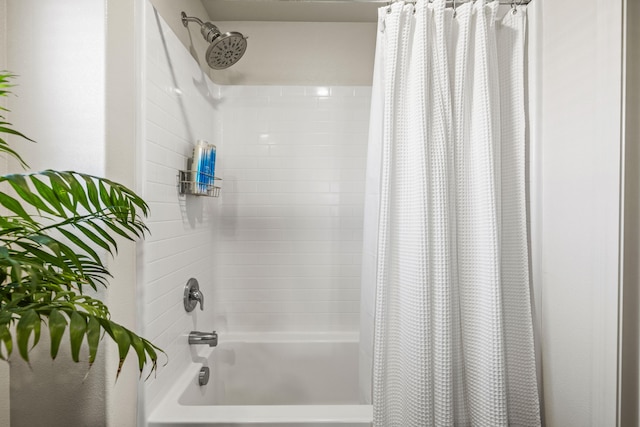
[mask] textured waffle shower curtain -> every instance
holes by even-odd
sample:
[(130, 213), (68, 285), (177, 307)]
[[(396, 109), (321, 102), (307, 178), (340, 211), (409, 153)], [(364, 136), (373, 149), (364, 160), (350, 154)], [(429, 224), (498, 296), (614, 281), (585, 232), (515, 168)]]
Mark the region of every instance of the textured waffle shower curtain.
[(522, 6), (499, 17), (497, 2), (459, 3), (455, 13), (440, 0), (431, 3), (421, 0), (415, 5), (398, 2), (379, 10), (379, 17), (370, 132), (367, 194), (379, 194), (375, 204), (367, 195), (368, 217), (365, 221), (365, 234), (376, 227), (375, 316), (373, 362), (374, 425), (380, 427), (476, 426), (540, 426), (540, 419), (529, 283), (525, 171), (525, 135), (526, 129), (524, 59), (526, 11)]

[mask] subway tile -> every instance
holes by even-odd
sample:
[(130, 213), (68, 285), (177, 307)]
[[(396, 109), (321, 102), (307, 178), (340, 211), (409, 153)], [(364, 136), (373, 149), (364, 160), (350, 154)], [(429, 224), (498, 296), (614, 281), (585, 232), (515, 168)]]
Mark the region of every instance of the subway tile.
[(151, 220), (145, 221), (150, 230), (149, 234), (143, 242), (143, 244), (155, 241), (161, 241), (185, 234), (191, 229), (181, 220), (159, 222)]
[(229, 144), (225, 149), (225, 156), (230, 157), (234, 157), (238, 156), (245, 157), (266, 157), (270, 155), (270, 147), (268, 146), (255, 144), (253, 145), (247, 145)]
[(304, 264), (300, 265), (290, 264), (270, 264), (266, 265), (224, 265), (220, 266), (223, 276), (232, 278), (245, 277), (316, 277), (320, 278), (325, 277), (352, 277), (359, 278), (360, 272), (360, 264), (332, 264), (322, 265)]
[(146, 105), (148, 120), (161, 127), (166, 131), (181, 138), (187, 139), (188, 131), (188, 125), (179, 119), (168, 113), (158, 106), (148, 101)]
[(228, 302), (269, 302), (273, 303), (284, 302), (307, 301), (344, 301), (359, 302), (359, 289), (339, 289), (335, 288), (321, 289), (303, 289), (277, 288), (239, 289), (219, 288), (214, 294), (214, 300), (221, 304)]
[(262, 208), (258, 206), (240, 206), (233, 204), (226, 204), (222, 203), (220, 210), (220, 217), (219, 221), (223, 220), (233, 222), (235, 218), (244, 217), (254, 217), (258, 215), (258, 211)]
[(364, 181), (335, 181), (330, 183), (330, 191), (336, 193), (353, 193), (364, 194), (364, 189), (365, 185)]
[(314, 97), (285, 97), (273, 97), (269, 98), (268, 107), (282, 107), (294, 109), (303, 109), (308, 110), (312, 115), (313, 109), (317, 108), (318, 104), (318, 99)]
[[(302, 125), (312, 123), (318, 120), (317, 115), (309, 115), (309, 108), (301, 108), (297, 106), (293, 107), (289, 105), (284, 105), (280, 104), (278, 105), (274, 105), (262, 112), (260, 117), (269, 122), (268, 128), (272, 130), (278, 130), (272, 125), (276, 123), (287, 122), (297, 122)], [(280, 130), (287, 132), (297, 128), (288, 128), (284, 125)]]
[(183, 291), (176, 287), (171, 291), (161, 296), (145, 306), (143, 313), (143, 320), (145, 324), (150, 324), (161, 317), (165, 313), (172, 310), (176, 311), (176, 306), (180, 305)]
[(260, 263), (260, 254), (256, 253), (251, 253), (244, 251), (240, 257), (237, 253), (221, 253), (217, 259), (220, 265), (254, 265)]
[(354, 95), (355, 88), (351, 86), (334, 86), (330, 88), (330, 96), (333, 97), (353, 97)]
[(258, 168), (258, 164), (261, 159), (257, 157), (243, 156), (231, 156), (225, 159), (224, 167), (232, 169), (254, 169)]
[(227, 300), (214, 302), (216, 308), (218, 313), (227, 313), (234, 314), (238, 313), (247, 314), (265, 314), (280, 313), (293, 314), (312, 313), (316, 314), (323, 313), (359, 314), (359, 301), (252, 301), (231, 301)]
[(287, 181), (291, 182), (310, 181), (332, 181), (339, 178), (339, 171), (334, 169), (300, 169), (283, 168), (279, 169), (273, 169), (265, 171), (268, 181)]
[(343, 253), (329, 252), (319, 253), (309, 252), (303, 253), (276, 253), (258, 254), (258, 260), (254, 264), (277, 265), (297, 264), (304, 265), (321, 265), (352, 264), (354, 261), (354, 254), (350, 253)]
[(364, 97), (369, 99), (371, 98), (372, 90), (371, 86), (354, 86), (354, 96), (357, 97)]
[(149, 221), (173, 221), (178, 220), (182, 217), (181, 213), (180, 206), (175, 203), (150, 202), (149, 205), (150, 210), (149, 217)]
[(347, 230), (362, 229), (362, 218), (356, 217), (328, 216), (285, 216), (275, 215), (273, 216), (245, 217), (221, 218), (219, 223), (220, 229), (248, 230), (247, 231), (262, 229), (274, 229), (293, 230), (293, 232), (298, 232), (295, 230), (303, 230), (334, 231), (340, 233)]
[(232, 193), (255, 193), (260, 191), (258, 187), (260, 183), (256, 181), (241, 181), (225, 179), (224, 186), (224, 190), (225, 194)]
[(326, 97), (331, 95), (331, 88), (327, 86), (309, 86), (305, 88), (305, 95), (308, 97)]
[(250, 86), (234, 85), (227, 86), (223, 86), (222, 94), (230, 98), (241, 99), (248, 99), (264, 97), (279, 97), (282, 93), (282, 87), (269, 85), (254, 85)]
[(275, 131), (271, 129), (257, 132), (257, 144), (271, 145), (284, 144), (292, 145), (303, 144), (305, 140), (309, 137), (308, 133), (303, 131), (298, 132), (294, 132), (290, 130), (279, 131)]
[(285, 241), (262, 241), (248, 240), (244, 241), (238, 240), (236, 241), (228, 241), (224, 243), (219, 250), (220, 254), (229, 253), (236, 257), (242, 257), (244, 253), (271, 253), (292, 252), (295, 245), (293, 242)]
[(178, 192), (177, 187), (175, 183), (169, 184), (161, 184), (153, 182), (146, 182), (145, 185), (145, 192), (144, 198), (147, 203), (152, 202), (159, 202), (166, 203), (174, 201), (178, 196)]
[(362, 250), (362, 241), (346, 240), (330, 240), (328, 241), (314, 241), (310, 244), (304, 241), (295, 241), (291, 242), (293, 249), (298, 252), (321, 252), (334, 253), (349, 252), (357, 254), (360, 254)]
[(269, 152), (269, 156), (292, 157), (350, 157), (353, 162), (357, 162), (364, 166), (366, 161), (366, 150), (361, 147), (345, 144), (331, 144), (328, 142), (321, 145), (286, 145), (282, 144), (271, 146)]
[(189, 152), (188, 147), (192, 148), (192, 144), (184, 139), (177, 136), (169, 132), (161, 126), (149, 120), (147, 120), (145, 128), (147, 141), (155, 143), (175, 153), (186, 155)]
[(224, 283), (220, 287), (235, 289), (279, 289), (330, 289), (334, 288), (341, 289), (360, 289), (360, 282), (359, 278), (355, 277), (329, 276), (331, 277), (232, 277), (225, 278)]
[(257, 183), (257, 192), (264, 193), (327, 193), (331, 192), (331, 183), (320, 181), (305, 181), (301, 182), (281, 181), (262, 181)]
[(225, 203), (244, 205), (321, 205), (333, 205), (355, 203), (361, 203), (364, 195), (352, 193), (345, 194), (333, 193), (317, 193), (313, 194), (305, 193), (297, 193), (293, 195), (286, 193), (232, 193), (225, 195)]
[(332, 121), (341, 122), (346, 121), (359, 122), (357, 129), (362, 132), (366, 132), (369, 127), (369, 119), (370, 113), (368, 109), (360, 108), (341, 109), (331, 108), (318, 108), (315, 117), (318, 121)]
[(281, 97), (300, 96), (305, 96), (306, 94), (306, 87), (302, 86), (283, 86), (281, 89)]
[(329, 108), (334, 108), (339, 110), (356, 109), (363, 109), (368, 111), (370, 107), (370, 98), (364, 96), (360, 97), (322, 97), (318, 98), (318, 109)]
[(360, 316), (356, 313), (297, 313), (264, 313), (260, 314), (252, 313), (237, 313), (223, 314), (218, 317), (216, 321), (226, 324), (227, 329), (236, 332), (266, 332), (273, 331), (296, 332), (340, 332), (357, 330)]
[[(291, 132), (290, 144), (297, 145), (343, 145), (354, 144), (359, 141), (364, 141), (367, 137), (367, 132), (360, 130), (353, 132), (347, 132), (347, 125), (328, 121), (333, 124), (330, 126), (321, 126), (318, 124), (315, 125), (316, 131), (309, 131)], [(321, 123), (327, 123), (325, 120)], [(356, 126), (352, 124), (349, 126)]]
[(261, 170), (253, 169), (231, 169), (225, 163), (224, 171), (225, 177), (225, 181), (229, 181), (233, 180), (238, 181), (259, 181), (266, 179), (265, 172)]
[(266, 96), (240, 98), (236, 98), (232, 95), (226, 94), (224, 90), (222, 96), (220, 100), (220, 105), (222, 109), (230, 107), (234, 108), (251, 107), (249, 108), (258, 107), (267, 107), (270, 103), (270, 98)]

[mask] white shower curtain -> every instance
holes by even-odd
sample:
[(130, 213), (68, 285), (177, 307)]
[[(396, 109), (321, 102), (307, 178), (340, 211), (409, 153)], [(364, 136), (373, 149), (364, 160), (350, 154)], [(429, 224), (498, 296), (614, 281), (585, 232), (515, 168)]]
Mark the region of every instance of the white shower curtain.
[(399, 2), (380, 10), (370, 138), (369, 181), (379, 173), (379, 187), (366, 193), (379, 193), (373, 380), (374, 425), (381, 427), (474, 426), (540, 426), (540, 418), (529, 285), (525, 172), (525, 136), (526, 128), (524, 66), (526, 9), (509, 10), (502, 19), (497, 19), (498, 3), (480, 0), (458, 6), (455, 14), (442, 0), (420, 1), (415, 5)]

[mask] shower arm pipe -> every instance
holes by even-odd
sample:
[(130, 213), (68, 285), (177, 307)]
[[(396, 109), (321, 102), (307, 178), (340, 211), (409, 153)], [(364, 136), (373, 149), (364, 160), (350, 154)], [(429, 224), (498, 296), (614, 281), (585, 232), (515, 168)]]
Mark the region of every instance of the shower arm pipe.
[(203, 27), (204, 23), (203, 21), (196, 17), (191, 17), (187, 16), (183, 11), (181, 16), (183, 25), (186, 27), (188, 26), (188, 22), (196, 22), (199, 26)]
[(217, 27), (213, 23), (209, 22), (204, 22), (197, 17), (193, 17), (187, 16), (185, 12), (181, 12), (181, 16), (182, 22), (185, 28), (188, 27), (188, 22), (195, 22), (200, 26), (200, 30), (201, 34), (206, 41), (210, 43), (213, 43), (215, 39), (219, 37), (221, 33)]

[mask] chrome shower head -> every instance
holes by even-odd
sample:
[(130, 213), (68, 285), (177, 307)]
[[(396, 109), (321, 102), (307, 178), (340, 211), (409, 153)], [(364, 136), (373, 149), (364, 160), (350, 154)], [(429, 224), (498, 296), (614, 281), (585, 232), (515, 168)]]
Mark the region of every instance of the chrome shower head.
[(246, 37), (238, 32), (231, 32), (221, 33), (217, 27), (211, 22), (203, 22), (199, 19), (194, 17), (188, 17), (183, 11), (181, 14), (183, 26), (187, 27), (189, 22), (197, 22), (201, 27), (201, 33), (204, 39), (210, 43), (206, 53), (206, 59), (209, 66), (213, 69), (219, 70), (227, 68), (236, 63), (244, 55), (247, 45)]

